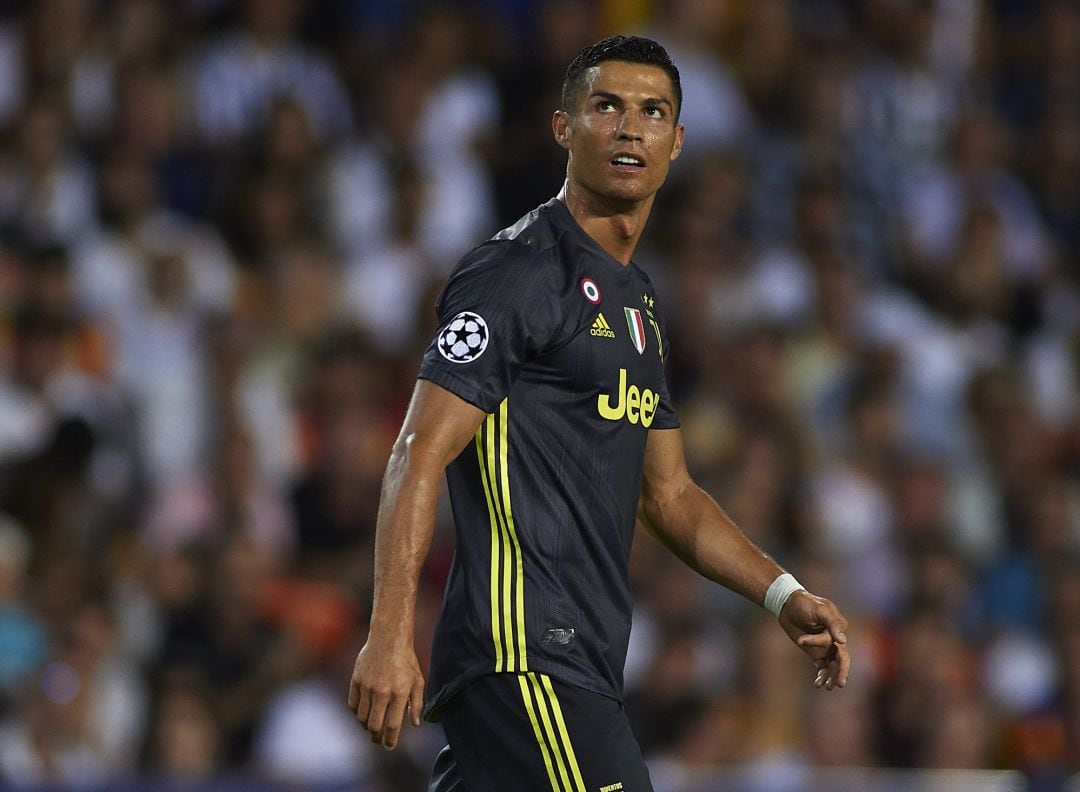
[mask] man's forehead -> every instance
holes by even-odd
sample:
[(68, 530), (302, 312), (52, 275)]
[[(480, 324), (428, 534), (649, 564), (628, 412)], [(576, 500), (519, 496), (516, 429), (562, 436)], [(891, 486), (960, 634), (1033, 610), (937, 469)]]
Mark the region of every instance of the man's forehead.
[(652, 97), (666, 99), (674, 104), (674, 92), (671, 78), (663, 68), (655, 65), (613, 60), (598, 63), (587, 70), (585, 80), (586, 94), (599, 93), (608, 93), (618, 95), (634, 93), (646, 93)]

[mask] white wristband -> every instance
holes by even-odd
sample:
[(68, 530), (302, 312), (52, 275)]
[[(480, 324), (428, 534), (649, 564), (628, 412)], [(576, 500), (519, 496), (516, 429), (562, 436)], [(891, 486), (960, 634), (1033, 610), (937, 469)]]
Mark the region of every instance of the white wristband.
[(764, 597), (764, 607), (778, 619), (783, 607), (789, 597), (795, 592), (805, 588), (790, 573), (783, 573), (776, 578), (769, 587)]

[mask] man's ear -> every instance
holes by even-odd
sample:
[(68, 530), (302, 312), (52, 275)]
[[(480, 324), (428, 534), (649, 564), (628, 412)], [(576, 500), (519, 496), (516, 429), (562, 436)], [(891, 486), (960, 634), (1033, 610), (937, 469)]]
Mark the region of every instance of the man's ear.
[(569, 149), (569, 143), (571, 127), (571, 121), (569, 115), (563, 110), (559, 109), (554, 112), (552, 118), (552, 128), (555, 141), (564, 149)]
[(670, 161), (677, 159), (681, 152), (683, 144), (685, 130), (683, 124), (677, 124), (675, 132), (675, 140), (672, 152), (670, 157)]

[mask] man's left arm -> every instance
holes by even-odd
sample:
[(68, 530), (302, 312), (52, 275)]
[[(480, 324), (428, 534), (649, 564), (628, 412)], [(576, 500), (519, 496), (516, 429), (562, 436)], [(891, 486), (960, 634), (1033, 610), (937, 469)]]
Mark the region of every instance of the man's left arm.
[(791, 591), (794, 581), (776, 562), (751, 542), (711, 497), (694, 482), (687, 470), (681, 434), (677, 428), (649, 431), (644, 466), (644, 476), (638, 510), (639, 520), (664, 544), (686, 564), (704, 576), (777, 613), (780, 624), (791, 639), (812, 658), (818, 671), (815, 685), (829, 689), (846, 685), (851, 661), (846, 638), (847, 621), (831, 601), (814, 595), (801, 588)]

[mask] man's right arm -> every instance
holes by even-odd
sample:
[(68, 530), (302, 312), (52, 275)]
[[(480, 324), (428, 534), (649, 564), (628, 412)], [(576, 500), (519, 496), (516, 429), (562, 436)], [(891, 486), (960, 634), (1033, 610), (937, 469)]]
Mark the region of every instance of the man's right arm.
[(376, 743), (392, 750), (396, 745), (407, 706), (414, 724), (419, 725), (423, 702), (424, 680), (415, 654), (414, 637), (415, 606), (421, 570), (428, 552), (433, 532), (438, 496), (445, 468), (470, 441), (486, 416), (481, 410), (442, 387), (425, 380), (418, 380), (403, 426), (391, 454), (384, 477), (376, 527), (374, 600), (367, 641), (357, 657), (349, 688), (348, 704)]

